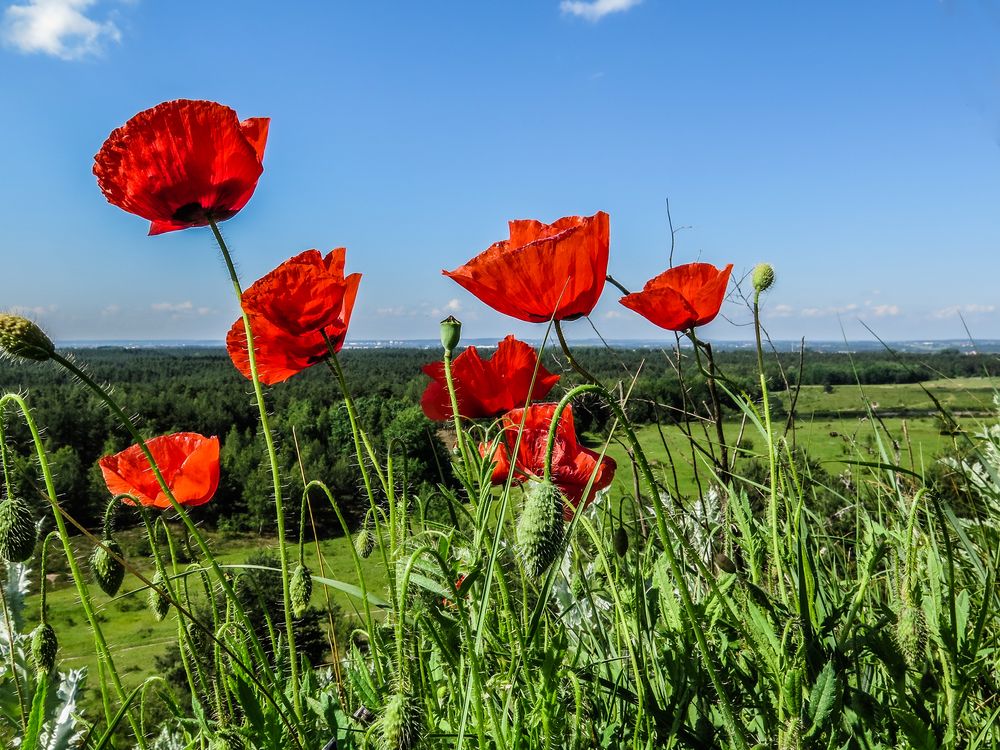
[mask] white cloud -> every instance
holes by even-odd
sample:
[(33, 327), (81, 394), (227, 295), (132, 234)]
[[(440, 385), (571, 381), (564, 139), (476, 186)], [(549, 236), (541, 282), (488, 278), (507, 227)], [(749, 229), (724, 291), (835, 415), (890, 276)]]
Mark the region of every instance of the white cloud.
[(932, 317), (936, 319), (946, 319), (954, 317), (960, 314), (969, 315), (992, 313), (996, 310), (996, 306), (991, 304), (986, 305), (976, 304), (968, 304), (964, 305), (954, 305), (937, 310), (932, 313)]
[(808, 317), (812, 318), (819, 317), (825, 317), (839, 315), (856, 312), (859, 309), (857, 304), (852, 303), (844, 306), (833, 306), (822, 308), (811, 307), (802, 309), (800, 314), (804, 317)]
[(167, 303), (169, 302), (154, 303), (150, 306), (153, 311), (160, 312), (169, 312), (174, 313), (189, 312), (194, 309), (193, 303), (190, 300), (178, 303)]
[(6, 8), (3, 19), (3, 36), (6, 41), (22, 52), (47, 54), (66, 60), (74, 60), (101, 53), (106, 41), (119, 42), (122, 34), (111, 20), (97, 21), (85, 14), (97, 0), (28, 0), (22, 4), (13, 4)]
[(564, 13), (580, 17), (595, 22), (609, 14), (626, 11), (642, 2), (642, 0), (561, 0), (560, 9)]
[(897, 316), (900, 312), (898, 305), (888, 304), (881, 304), (870, 307), (870, 313), (876, 317)]
[(118, 315), (121, 311), (121, 307), (117, 304), (111, 304), (104, 307), (101, 311), (101, 315), (105, 317), (109, 317)]
[(764, 314), (768, 317), (778, 318), (791, 317), (795, 314), (794, 308), (792, 306), (785, 304), (779, 304), (769, 309), (765, 309)]

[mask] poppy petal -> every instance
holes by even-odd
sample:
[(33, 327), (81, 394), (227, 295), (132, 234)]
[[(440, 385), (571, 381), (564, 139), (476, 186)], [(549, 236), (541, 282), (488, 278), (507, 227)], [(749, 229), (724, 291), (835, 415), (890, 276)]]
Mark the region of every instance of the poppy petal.
[[(167, 486), (178, 503), (185, 506), (195, 506), (210, 501), (218, 488), (220, 445), (217, 437), (207, 438), (196, 433), (176, 433), (150, 439), (146, 444)], [(108, 489), (114, 494), (129, 494), (141, 504), (164, 509), (172, 506), (159, 484), (148, 460), (139, 445), (133, 445), (118, 453), (103, 457), (98, 461)]]

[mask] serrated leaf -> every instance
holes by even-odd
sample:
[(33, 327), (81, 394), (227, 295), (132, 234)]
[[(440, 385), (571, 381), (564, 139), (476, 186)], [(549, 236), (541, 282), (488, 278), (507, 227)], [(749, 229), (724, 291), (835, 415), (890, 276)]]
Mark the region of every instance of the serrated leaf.
[(818, 676), (811, 690), (807, 710), (807, 716), (810, 721), (810, 727), (806, 736), (811, 735), (820, 730), (832, 713), (837, 697), (838, 680), (832, 662), (828, 662)]

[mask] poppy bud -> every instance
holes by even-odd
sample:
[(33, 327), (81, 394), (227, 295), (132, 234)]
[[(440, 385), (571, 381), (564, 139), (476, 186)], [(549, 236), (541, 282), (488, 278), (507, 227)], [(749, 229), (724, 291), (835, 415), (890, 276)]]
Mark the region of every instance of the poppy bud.
[(714, 555), (714, 561), (717, 567), (726, 573), (733, 574), (737, 572), (738, 568), (731, 558), (729, 558), (724, 552), (719, 552)]
[(440, 322), (440, 339), (443, 347), (446, 352), (450, 352), (454, 350), (460, 342), (461, 334), (461, 322), (452, 315)]
[(419, 744), (423, 731), (423, 724), (418, 703), (400, 690), (395, 693), (386, 705), (380, 721), (382, 740), (381, 747), (391, 750), (409, 750)]
[(371, 554), (374, 549), (376, 540), (374, 532), (366, 520), (366, 522), (357, 533), (354, 540), (354, 544), (358, 555), (362, 558), (367, 559)]
[(902, 603), (898, 613), (894, 637), (896, 644), (908, 667), (913, 668), (919, 667), (923, 660), (927, 639), (927, 631), (926, 620), (922, 609), (909, 591), (905, 591), (902, 598)]
[(289, 590), (293, 614), (297, 618), (301, 618), (305, 613), (308, 607), (312, 592), (312, 581), (310, 569), (302, 565), (298, 565), (293, 572), (290, 583)]
[(94, 547), (89, 560), (90, 567), (95, 581), (106, 595), (111, 597), (115, 596), (120, 588), (124, 578), (125, 570), (119, 559), (124, 556), (124, 552), (116, 540), (109, 538), (104, 538), (100, 545)]
[(620, 557), (624, 557), (627, 552), (629, 544), (629, 538), (627, 533), (623, 527), (619, 526), (614, 532), (613, 543), (616, 554)]
[(31, 557), (34, 550), (37, 534), (36, 528), (30, 508), (24, 500), (18, 497), (10, 497), (0, 504), (0, 558), (8, 562), (25, 562)]
[(169, 610), (170, 603), (167, 597), (158, 590), (164, 586), (164, 579), (159, 572), (156, 572), (151, 581), (152, 586), (149, 590), (148, 599), (148, 605), (154, 616), (157, 621), (162, 621), (165, 617)]
[(23, 317), (10, 314), (0, 314), (0, 348), (12, 356), (39, 361), (45, 361), (56, 351), (52, 342), (40, 328), (37, 324)]
[(768, 263), (760, 263), (753, 268), (752, 277), (753, 286), (757, 293), (762, 293), (768, 289), (773, 285), (775, 278), (775, 274), (773, 266)]
[(40, 623), (31, 634), (31, 655), (38, 672), (47, 674), (54, 668), (58, 649), (58, 641), (54, 629), (47, 623)]
[(216, 732), (215, 736), (211, 741), (209, 745), (209, 750), (245, 750), (246, 744), (240, 734), (236, 731), (230, 728), (222, 728)]
[(517, 543), (523, 555), (526, 568), (532, 575), (541, 576), (553, 562), (564, 538), (563, 507), (562, 497), (558, 488), (550, 481), (535, 482), (527, 489), (524, 506), (516, 530)]

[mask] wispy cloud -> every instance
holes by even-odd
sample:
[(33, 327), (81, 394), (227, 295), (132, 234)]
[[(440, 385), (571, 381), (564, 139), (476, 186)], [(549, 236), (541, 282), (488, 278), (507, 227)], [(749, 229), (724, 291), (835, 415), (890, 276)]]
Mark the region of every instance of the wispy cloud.
[(106, 42), (120, 42), (121, 32), (111, 20), (95, 20), (86, 13), (96, 4), (96, 0), (29, 0), (25, 3), (9, 5), (4, 12), (2, 32), (5, 41), (22, 52), (47, 54), (65, 60), (75, 60), (102, 53)]
[(28, 317), (38, 317), (53, 313), (58, 309), (54, 303), (47, 306), (14, 306), (10, 308), (10, 312), (17, 315)]
[(584, 18), (590, 21), (597, 22), (605, 16), (613, 13), (626, 11), (642, 2), (642, 0), (562, 0), (559, 7), (563, 13)]
[(194, 315), (205, 317), (215, 312), (212, 308), (205, 306), (196, 307), (192, 301), (188, 300), (178, 303), (160, 302), (151, 304), (150, 309), (155, 312), (162, 313), (169, 313), (173, 319)]
[(939, 309), (932, 313), (932, 317), (936, 319), (946, 319), (958, 316), (959, 314), (966, 315), (971, 315), (992, 313), (996, 310), (996, 306), (991, 304), (986, 305), (976, 304), (966, 304), (964, 305), (955, 305)]

